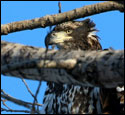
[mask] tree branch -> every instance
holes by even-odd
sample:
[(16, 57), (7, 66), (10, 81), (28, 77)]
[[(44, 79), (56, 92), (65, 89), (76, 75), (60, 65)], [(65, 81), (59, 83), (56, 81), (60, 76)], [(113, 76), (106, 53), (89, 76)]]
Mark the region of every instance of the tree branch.
[[(25, 107), (31, 109), (33, 104), (33, 103), (23, 101), (12, 97), (8, 95), (5, 95), (1, 94), (1, 97), (10, 101), (14, 103)], [(42, 106), (42, 104), (36, 103), (33, 105)]]
[(5, 102), (8, 100), (4, 99), (5, 100), (1, 99), (2, 104), (7, 108), (10, 110), (12, 110), (10, 107), (5, 104)]
[(2, 108), (1, 107), (1, 111), (12, 112), (19, 112), (30, 113), (30, 111), (26, 110), (10, 110)]
[(93, 86), (91, 87), (98, 86), (108, 88), (112, 88), (117, 86), (118, 85), (123, 85), (124, 83), (124, 51), (117, 50), (117, 51), (112, 50), (96, 51), (84, 51), (80, 50), (74, 51), (71, 50), (67, 51), (59, 50), (61, 51), (52, 50), (48, 51), (46, 55), (46, 60), (45, 57), (45, 49), (41, 48), (39, 48), (17, 44), (2, 41), (1, 54), (1, 67), (2, 71), (1, 71), (3, 75), (18, 77), (35, 80), (41, 80), (50, 81), (58, 83), (64, 83), (77, 85), (88, 86)]
[(36, 100), (37, 104), (38, 103), (37, 99), (31, 91), (26, 82), (23, 78), (21, 79), (24, 84), (26, 87), (31, 96), (35, 99), (33, 100)]
[[(33, 104), (32, 103), (23, 101), (15, 98), (11, 96), (6, 93), (1, 89), (1, 93), (4, 93), (0, 95), (2, 96), (1, 97), (5, 99), (6, 99), (6, 102), (8, 100), (16, 104), (21, 105), (27, 108), (31, 109), (31, 108)], [(36, 103), (33, 105), (42, 106), (42, 104)], [(10, 109), (9, 107), (8, 109)], [(12, 110), (12, 109), (11, 108), (11, 110)]]
[(80, 18), (83, 18), (87, 16), (91, 16), (92, 15), (101, 13), (109, 11), (118, 10), (122, 12), (124, 11), (124, 4), (122, 4), (118, 2), (109, 1), (107, 2), (99, 3), (95, 4), (82, 7), (81, 8), (77, 8), (73, 10), (66, 12), (53, 15), (48, 15), (40, 18), (36, 18), (31, 20), (27, 20), (5, 24), (1, 25), (1, 34), (3, 35), (7, 35), (9, 33), (25, 30), (31, 29), (30, 30), (37, 28), (46, 28), (44, 27), (55, 25), (63, 22), (72, 20)]
[(1, 94), (1, 97), (10, 101), (14, 103), (25, 107), (31, 109), (32, 105), (32, 103), (26, 102), (12, 97), (8, 95), (5, 95)]

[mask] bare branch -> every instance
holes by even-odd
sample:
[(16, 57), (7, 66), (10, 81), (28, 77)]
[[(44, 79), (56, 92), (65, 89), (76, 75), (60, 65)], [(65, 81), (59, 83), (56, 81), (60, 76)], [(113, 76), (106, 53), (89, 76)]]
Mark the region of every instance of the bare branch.
[(99, 3), (91, 5), (86, 6), (79, 8), (77, 8), (73, 10), (66, 12), (53, 15), (48, 15), (40, 18), (36, 18), (31, 20), (27, 20), (16, 22), (11, 23), (7, 24), (1, 25), (1, 34), (3, 35), (7, 35), (9, 33), (25, 30), (31, 29), (30, 30), (37, 28), (45, 28), (46, 26), (50, 26), (58, 24), (63, 22), (72, 20), (80, 18), (83, 18), (87, 16), (91, 16), (92, 15), (101, 13), (109, 11), (117, 10), (124, 11), (124, 4), (122, 4), (118, 2), (109, 1), (107, 2)]
[(30, 111), (26, 110), (9, 110), (2, 108), (1, 107), (1, 111), (12, 112), (19, 112), (30, 113)]
[(3, 105), (9, 109), (10, 110), (12, 110), (10, 107), (5, 104), (5, 102), (8, 100), (4, 99), (6, 100), (1, 99)]
[(34, 99), (32, 106), (31, 114), (32, 112), (32, 114), (35, 113), (35, 105), (37, 105), (37, 112), (39, 112), (39, 106), (42, 106), (36, 103), (38, 103), (37, 98), (37, 96), (39, 92), (41, 85), (41, 80), (36, 91), (35, 97), (34, 95), (33, 95), (27, 84), (23, 78), (22, 80), (24, 83), (28, 91), (32, 96)]
[(22, 81), (26, 87), (28, 91), (31, 95), (34, 99), (35, 97), (35, 100), (36, 100), (35, 96), (33, 94), (29, 88), (25, 80), (22, 78)]
[[(41, 48), (38, 48), (16, 44), (11, 43), (2, 41), (1, 58), (1, 62), (2, 74), (9, 76), (20, 77), (22, 77), (28, 79), (37, 80), (42, 81), (40, 80), (50, 81), (58, 83), (64, 83), (77, 85), (88, 86), (98, 86), (102, 87), (111, 88), (115, 87), (118, 85), (123, 85), (124, 83), (124, 51), (120, 51), (120, 50), (116, 51), (112, 50), (100, 51), (84, 51), (80, 50), (74, 51), (61, 51), (51, 50), (46, 53), (45, 55), (45, 49)], [(21, 66), (18, 66), (14, 67), (12, 66), (18, 65), (19, 62)], [(4, 72), (4, 67), (6, 67), (6, 72)], [(50, 63), (46, 63), (47, 60)], [(45, 56), (46, 54), (46, 60), (45, 60)], [(44, 60), (45, 62), (43, 65)]]
[[(10, 101), (19, 105), (21, 105), (27, 108), (31, 108), (31, 103), (22, 101), (23, 100), (19, 100), (15, 98), (11, 97), (10, 96), (1, 94), (1, 97), (6, 99)], [(30, 104), (30, 105), (29, 106), (29, 104)]]
[[(2, 90), (0, 91), (4, 94), (1, 94), (1, 97), (14, 103), (25, 107), (31, 109), (32, 105), (32, 103), (23, 101), (15, 98), (7, 94)], [(40, 106), (42, 106), (42, 104), (36, 103), (35, 104), (35, 105)]]
[[(7, 111), (7, 112), (26, 112), (26, 110), (14, 110), (8, 107), (8, 106), (5, 104), (5, 101), (9, 100), (10, 101), (14, 103), (28, 108), (31, 109), (33, 105), (34, 106), (34, 113), (39, 113), (39, 111), (38, 111), (39, 109), (38, 109), (40, 106), (42, 106), (42, 104), (36, 103), (36, 100), (35, 103), (30, 103), (30, 102), (27, 102), (14, 98), (6, 93), (1, 89), (1, 91), (3, 94), (1, 94), (1, 97), (4, 98), (5, 100), (1, 99), (4, 106), (7, 107), (9, 110), (3, 109), (1, 111)], [(35, 110), (35, 106), (37, 106), (37, 111)], [(31, 113), (31, 111), (29, 111)], [(3, 95), (3, 94), (5, 94)], [(28, 111), (27, 111), (28, 112)]]
[[(42, 82), (41, 81), (40, 79), (38, 87), (36, 91), (35, 96), (32, 106), (32, 110), (31, 110), (33, 115), (34, 112), (36, 111), (34, 111), (35, 107), (36, 100), (35, 99), (37, 99), (37, 96), (39, 92), (41, 85)], [(37, 105), (37, 112), (39, 112), (39, 107)]]
[(61, 13), (61, 4), (59, 0), (58, 4), (59, 10), (58, 12)]

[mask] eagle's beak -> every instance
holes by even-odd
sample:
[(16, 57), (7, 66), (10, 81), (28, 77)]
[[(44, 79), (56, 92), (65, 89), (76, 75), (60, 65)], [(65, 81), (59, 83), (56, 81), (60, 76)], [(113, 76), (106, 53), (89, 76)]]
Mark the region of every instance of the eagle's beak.
[(65, 43), (63, 42), (66, 41), (70, 39), (72, 39), (72, 37), (68, 35), (65, 31), (61, 31), (57, 32), (54, 31), (52, 32), (47, 35), (45, 39), (45, 44), (47, 48), (49, 44), (50, 45), (57, 45), (61, 43)]

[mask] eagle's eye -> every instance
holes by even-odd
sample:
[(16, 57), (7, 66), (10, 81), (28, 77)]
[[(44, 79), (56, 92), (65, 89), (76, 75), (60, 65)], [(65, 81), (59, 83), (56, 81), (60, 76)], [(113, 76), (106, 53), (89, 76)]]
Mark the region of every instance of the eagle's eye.
[(72, 32), (72, 30), (67, 30), (66, 32), (67, 34), (71, 34)]

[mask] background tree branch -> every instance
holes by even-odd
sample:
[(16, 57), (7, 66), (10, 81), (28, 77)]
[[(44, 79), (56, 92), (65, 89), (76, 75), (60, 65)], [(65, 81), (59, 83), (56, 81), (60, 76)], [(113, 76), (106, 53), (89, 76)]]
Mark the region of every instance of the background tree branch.
[[(23, 106), (27, 108), (31, 108), (30, 109), (32, 108), (32, 103), (20, 100), (13, 97), (5, 93), (2, 92), (4, 91), (0, 91), (4, 94), (1, 94), (1, 97), (5, 99), (7, 99), (7, 100), (19, 105)], [(39, 106), (43, 106), (41, 104), (37, 103), (35, 103), (35, 105)]]
[(1, 34), (3, 35), (7, 35), (9, 33), (25, 30), (31, 29), (30, 30), (37, 28), (46, 28), (44, 27), (55, 25), (63, 22), (72, 20), (80, 18), (84, 18), (84, 17), (92, 15), (101, 13), (109, 11), (118, 10), (122, 12), (124, 11), (124, 4), (120, 3), (122, 2), (117, 2), (109, 1), (107, 2), (99, 3), (95, 4), (82, 7), (81, 8), (77, 8), (73, 10), (66, 12), (53, 15), (48, 15), (40, 18), (36, 18), (31, 20), (27, 20), (5, 24), (1, 25)]
[[(28, 102), (17, 99), (7, 94), (2, 90), (1, 89), (1, 94), (2, 92), (1, 97), (4, 99), (6, 99), (6, 101), (10, 101), (14, 103), (25, 107), (31, 109), (32, 107), (33, 103)], [(38, 107), (42, 106), (42, 104), (36, 103), (34, 103), (35, 106), (40, 106)], [(14, 112), (14, 110), (9, 108), (10, 107), (6, 107), (10, 110), (12, 111), (10, 112)], [(33, 111), (36, 113), (38, 113), (38, 111)], [(5, 106), (7, 106), (6, 104)]]
[(2, 108), (1, 107), (1, 111), (12, 112), (21, 112), (26, 113), (30, 113), (30, 111), (26, 110), (10, 110)]
[(50, 81), (58, 83), (64, 83), (77, 85), (90, 86), (95, 87), (93, 86), (98, 86), (108, 88), (112, 88), (117, 86), (118, 85), (123, 85), (124, 83), (124, 51), (117, 50), (117, 51), (112, 50), (96, 51), (81, 51), (83, 50), (74, 51), (68, 50), (70, 51), (60, 51), (52, 50), (48, 51), (46, 55), (46, 60), (45, 57), (45, 49), (43, 48), (39, 48), (17, 44), (2, 41), (1, 48), (1, 63), (1, 68), (2, 74), (10, 76), (18, 77), (35, 80), (41, 80)]

